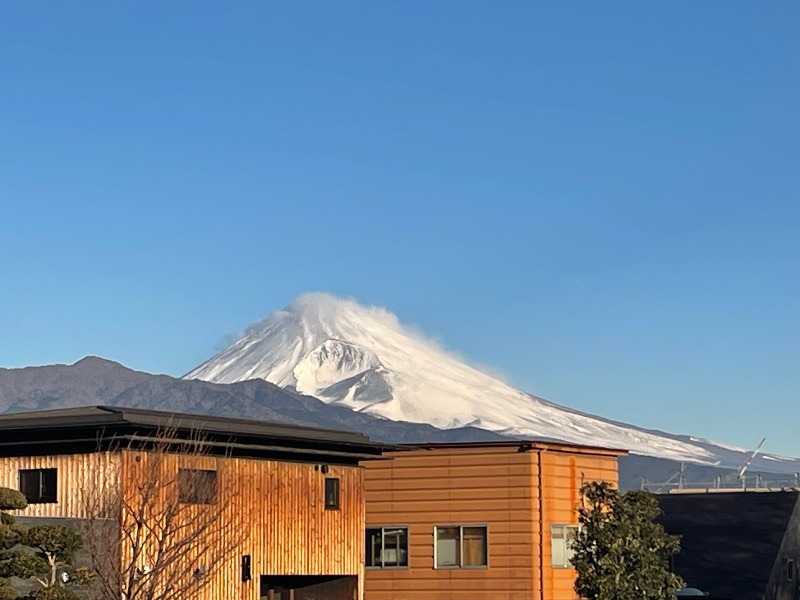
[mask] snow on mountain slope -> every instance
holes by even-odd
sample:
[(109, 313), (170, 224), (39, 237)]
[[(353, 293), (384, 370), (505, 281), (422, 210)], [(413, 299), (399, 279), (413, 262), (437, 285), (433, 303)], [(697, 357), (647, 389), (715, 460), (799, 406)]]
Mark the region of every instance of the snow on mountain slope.
[[(524, 392), (470, 366), (454, 354), (444, 351), (439, 345), (406, 328), (388, 311), (323, 294), (304, 294), (287, 307), (248, 328), (240, 339), (184, 377), (227, 384), (257, 378), (355, 410), (394, 420), (429, 423), (442, 429), (470, 425), (512, 436), (556, 439), (577, 443), (627, 449), (639, 454), (735, 468), (745, 456), (745, 450), (699, 439), (647, 430), (575, 411)], [(790, 468), (797, 461), (770, 456)]]

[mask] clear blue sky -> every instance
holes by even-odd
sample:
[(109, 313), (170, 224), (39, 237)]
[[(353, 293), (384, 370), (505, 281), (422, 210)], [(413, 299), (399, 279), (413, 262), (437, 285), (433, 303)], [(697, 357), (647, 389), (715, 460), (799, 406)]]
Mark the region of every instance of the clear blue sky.
[(215, 352), (228, 334), (286, 304), (303, 291), (325, 291), (386, 307), (470, 359), (499, 370), (520, 387), (569, 406), (646, 426), (752, 446), (766, 434), (765, 450), (800, 455), (800, 2), (549, 3), (511, 2), (11, 2), (0, 4), (0, 365), (8, 367), (74, 361), (88, 354), (104, 356), (134, 368), (180, 375)]

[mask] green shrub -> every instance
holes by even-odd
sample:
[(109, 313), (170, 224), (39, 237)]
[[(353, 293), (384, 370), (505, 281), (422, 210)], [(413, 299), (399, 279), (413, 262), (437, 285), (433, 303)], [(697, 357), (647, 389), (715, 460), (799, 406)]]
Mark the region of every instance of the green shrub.
[(0, 511), (7, 510), (17, 510), (27, 508), (27, 500), (23, 494), (16, 490), (0, 487)]

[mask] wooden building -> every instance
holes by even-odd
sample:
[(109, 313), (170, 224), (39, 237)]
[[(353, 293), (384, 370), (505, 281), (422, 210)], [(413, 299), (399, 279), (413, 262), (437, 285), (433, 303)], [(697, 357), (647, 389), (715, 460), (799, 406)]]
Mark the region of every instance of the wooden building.
[(575, 572), (569, 565), (569, 540), (576, 530), (580, 487), (584, 481), (601, 480), (617, 483), (617, 457), (625, 451), (544, 442), (506, 441), (420, 445), (389, 454), (393, 460), (366, 462), (365, 600), (452, 600), (482, 598), (501, 598), (505, 600), (572, 600), (577, 597), (573, 589)]
[(101, 518), (116, 524), (117, 531), (107, 539), (120, 539), (120, 547), (108, 551), (123, 571), (127, 560), (136, 562), (131, 578), (153, 576), (152, 561), (158, 561), (153, 548), (138, 549), (134, 558), (124, 533), (135, 527), (136, 518), (125, 517), (124, 506), (135, 504), (156, 472), (158, 508), (147, 508), (153, 522), (164, 522), (165, 488), (174, 483), (175, 503), (172, 519), (180, 519), (179, 510), (191, 509), (181, 527), (199, 527), (203, 514), (217, 519), (202, 531), (203, 541), (194, 551), (191, 576), (204, 584), (188, 587), (184, 597), (213, 600), (301, 599), (355, 599), (363, 596), (363, 566), (365, 518), (364, 473), (359, 461), (381, 457), (381, 448), (363, 435), (233, 419), (173, 414), (125, 408), (92, 407), (16, 414), (0, 416), (0, 487), (19, 489), (28, 497), (29, 507), (18, 514), (25, 518), (68, 518), (85, 524)]

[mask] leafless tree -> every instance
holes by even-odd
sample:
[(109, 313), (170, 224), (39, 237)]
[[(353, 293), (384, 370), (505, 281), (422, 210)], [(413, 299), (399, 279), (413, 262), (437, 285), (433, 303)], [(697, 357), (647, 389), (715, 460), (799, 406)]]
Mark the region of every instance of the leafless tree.
[(237, 506), (237, 489), (243, 489), (242, 482), (226, 471), (226, 457), (213, 456), (203, 436), (195, 433), (180, 440), (177, 429), (168, 426), (150, 437), (140, 436), (128, 440), (125, 446), (114, 449), (120, 460), (110, 462), (112, 472), (105, 473), (101, 484), (89, 482), (83, 494), (83, 526), (84, 544), (95, 571), (95, 594), (102, 600), (186, 600), (200, 595), (246, 540), (249, 531)]

